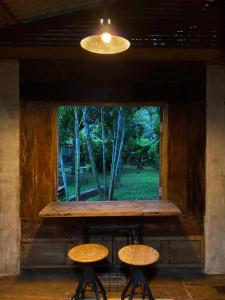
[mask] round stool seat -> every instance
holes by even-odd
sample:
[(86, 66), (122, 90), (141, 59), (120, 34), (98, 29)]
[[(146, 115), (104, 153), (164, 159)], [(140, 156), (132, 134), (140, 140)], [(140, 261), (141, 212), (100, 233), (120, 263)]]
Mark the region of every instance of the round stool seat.
[(144, 266), (152, 264), (156, 262), (159, 258), (159, 252), (153, 248), (149, 246), (140, 244), (132, 244), (134, 245), (129, 245), (124, 247), (119, 250), (118, 255), (120, 260), (125, 263), (130, 265), (137, 266)]
[(68, 255), (70, 259), (76, 262), (85, 263), (93, 263), (102, 260), (108, 256), (108, 250), (105, 246), (97, 244), (84, 244), (73, 247), (68, 253)]

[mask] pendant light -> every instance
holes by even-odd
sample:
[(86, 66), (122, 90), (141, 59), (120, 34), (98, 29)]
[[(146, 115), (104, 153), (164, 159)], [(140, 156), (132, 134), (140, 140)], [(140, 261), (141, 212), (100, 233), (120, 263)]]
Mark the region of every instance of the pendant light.
[(90, 52), (100, 54), (114, 54), (122, 52), (126, 50), (130, 47), (130, 42), (126, 39), (118, 35), (113, 28), (111, 22), (111, 20), (108, 15), (107, 10), (107, 1), (105, 0), (104, 3), (104, 16), (100, 20), (99, 30), (93, 35), (87, 37), (81, 40), (80, 44), (82, 48)]

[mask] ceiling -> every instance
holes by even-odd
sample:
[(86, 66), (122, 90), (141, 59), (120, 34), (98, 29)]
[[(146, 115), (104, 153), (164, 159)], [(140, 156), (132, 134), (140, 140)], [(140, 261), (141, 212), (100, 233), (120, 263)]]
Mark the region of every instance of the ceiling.
[[(2, 11), (5, 10), (5, 16), (7, 12), (11, 15), (11, 19), (14, 19), (14, 22), (19, 23), (30, 22), (34, 20), (64, 13), (69, 11), (69, 12), (98, 6), (103, 2), (100, 0), (0, 0), (0, 6)], [(12, 20), (10, 23), (10, 18), (5, 18), (3, 13), (0, 13), (0, 20), (1, 24), (8, 25), (14, 24)]]
[[(120, 33), (129, 39), (133, 47), (158, 48), (186, 48), (225, 49), (225, 0), (115, 0), (109, 1), (108, 8), (114, 25), (120, 29)], [(90, 34), (97, 24), (102, 12), (102, 5), (103, 1), (95, 0), (0, 0), (0, 45), (78, 45), (81, 39)]]

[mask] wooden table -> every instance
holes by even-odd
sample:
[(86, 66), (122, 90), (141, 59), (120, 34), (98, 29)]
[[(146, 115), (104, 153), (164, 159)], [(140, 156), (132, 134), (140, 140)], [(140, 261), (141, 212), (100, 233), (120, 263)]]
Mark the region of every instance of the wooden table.
[(44, 208), (40, 211), (39, 216), (47, 218), (54, 217), (102, 217), (137, 216), (141, 217), (150, 216), (177, 216), (181, 214), (181, 212), (172, 202), (168, 201), (156, 200), (158, 201), (107, 201), (89, 202), (79, 201), (69, 202), (51, 202)]
[[(139, 240), (141, 243), (143, 235), (142, 233), (143, 227), (143, 218), (150, 216), (157, 216), (161, 217), (166, 216), (177, 216), (181, 214), (181, 211), (172, 202), (168, 201), (156, 200), (158, 201), (107, 201), (89, 202), (83, 201), (75, 202), (52, 202), (40, 211), (39, 216), (44, 218), (59, 217), (85, 218), (84, 235), (83, 233), (84, 242), (88, 242), (91, 231), (110, 233), (119, 232), (122, 234), (127, 233), (127, 240), (129, 239), (128, 236), (130, 236), (133, 242)], [(110, 218), (113, 217), (137, 217), (138, 221), (128, 225), (114, 224), (113, 226), (108, 224), (104, 225), (99, 223), (96, 225), (90, 220), (98, 217)]]
[[(181, 211), (172, 202), (168, 201), (156, 200), (158, 201), (107, 201), (89, 202), (85, 201), (61, 202), (52, 202), (40, 211), (39, 216), (44, 218), (63, 217), (84, 218), (83, 237), (83, 242), (88, 243), (90, 238), (93, 234), (110, 236), (110, 233), (112, 236), (119, 235), (126, 236), (127, 240), (127, 244), (137, 242), (135, 241), (143, 242), (143, 219), (148, 216), (157, 217), (177, 216), (181, 214)], [(105, 225), (98, 221), (95, 225), (93, 223), (98, 216), (111, 222), (111, 217), (119, 217), (123, 219), (129, 217), (134, 217), (135, 221), (124, 225), (114, 220), (112, 225), (107, 223)], [(112, 237), (112, 244), (114, 239)], [(114, 248), (113, 244), (111, 248)]]

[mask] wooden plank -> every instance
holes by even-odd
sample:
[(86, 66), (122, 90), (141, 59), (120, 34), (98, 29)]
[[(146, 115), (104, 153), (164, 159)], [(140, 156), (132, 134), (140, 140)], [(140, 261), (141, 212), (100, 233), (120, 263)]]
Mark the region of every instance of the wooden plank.
[(34, 154), (35, 150), (34, 141), (34, 107), (33, 103), (22, 103), (20, 110), (20, 171), (21, 180), (20, 195), (21, 202), (20, 209), (20, 213), (22, 218), (31, 217), (29, 218), (35, 217), (34, 209), (35, 205), (34, 186), (34, 178), (35, 174), (34, 165)]
[[(35, 238), (44, 239), (52, 238), (57, 239), (77, 239), (83, 235), (83, 229), (85, 221), (85, 218), (47, 218), (43, 219), (38, 217), (37, 218), (21, 219), (21, 233), (22, 239), (31, 239)], [(164, 237), (173, 236), (196, 235), (203, 235), (203, 219), (198, 217), (199, 218), (181, 215), (172, 217), (170, 216), (161, 218), (152, 216), (143, 218), (143, 237)], [(118, 225), (127, 226), (138, 222), (137, 217), (107, 217), (105, 218), (101, 217), (91, 219), (93, 223), (98, 225), (102, 224), (108, 226), (118, 224)]]
[(168, 198), (172, 201), (185, 213), (187, 209), (187, 170), (188, 166), (187, 155), (187, 110), (186, 103), (181, 100), (181, 102), (175, 102), (169, 104), (169, 115), (168, 113), (169, 121), (169, 134), (168, 169)]
[[(22, 82), (31, 83), (57, 83), (61, 85), (69, 81), (77, 86), (83, 83), (93, 82), (95, 88), (102, 87), (103, 83), (106, 83), (114, 88), (126, 87), (127, 88), (138, 83), (146, 84), (148, 88), (150, 83), (158, 83), (170, 84), (170, 89), (174, 83), (182, 84), (186, 83), (190, 85), (196, 83), (201, 84), (205, 83), (205, 78), (206, 70), (204, 62), (162, 62), (128, 61), (124, 61), (121, 56), (117, 56), (117, 59), (107, 56), (85, 55), (85, 52), (82, 60), (67, 61), (51, 60), (37, 60), (21, 61), (21, 78)], [(144, 102), (151, 100), (156, 101), (159, 97), (151, 98), (147, 93), (144, 98), (139, 95), (139, 101)], [(107, 76), (100, 77), (96, 75), (96, 69), (102, 74), (107, 74)], [(194, 96), (193, 98), (193, 91), (192, 94), (192, 99), (197, 100), (202, 100)], [(130, 101), (134, 101), (133, 94), (130, 97)], [(168, 94), (166, 98), (170, 98), (170, 94)], [(90, 101), (88, 96), (86, 102)], [(114, 99), (115, 103), (119, 99)], [(197, 88), (201, 88), (199, 84)], [(175, 97), (171, 97), (173, 101)], [(62, 99), (66, 101), (68, 99)]]
[(50, 103), (45, 103), (41, 102), (37, 103), (32, 102), (28, 103), (23, 102), (21, 105), (21, 132), (20, 137), (21, 141), (20, 148), (20, 155), (21, 189), (20, 193), (21, 199), (21, 218), (31, 218), (36, 217), (41, 208), (45, 206), (50, 201), (54, 201), (56, 198), (56, 172), (55, 168), (56, 164), (55, 159), (56, 161), (56, 123), (54, 105)]
[(205, 158), (206, 136), (206, 126), (205, 122), (206, 118), (206, 102), (199, 102), (197, 103), (189, 103), (188, 110), (188, 174), (188, 195), (187, 210), (188, 214), (197, 215), (203, 215), (205, 206)]
[(175, 216), (180, 215), (181, 211), (171, 202), (167, 201), (109, 201), (102, 201), (100, 202), (52, 202), (48, 204), (45, 208), (40, 211), (39, 216), (42, 217), (95, 217), (118, 216)]
[(168, 198), (168, 134), (169, 130), (168, 125), (168, 105), (164, 105), (163, 110), (161, 110), (162, 114), (162, 130), (161, 137), (162, 137), (160, 146), (162, 154), (162, 168), (160, 173), (161, 179), (161, 185), (163, 189), (162, 194), (162, 198), (163, 200), (167, 200)]
[(24, 267), (26, 266), (30, 266), (31, 265), (35, 267), (42, 265), (65, 265), (66, 263), (66, 254), (65, 252), (66, 248), (66, 244), (65, 242), (50, 240), (52, 241), (44, 241), (40, 242), (39, 240), (34, 240), (33, 242), (29, 243), (22, 243), (21, 252), (21, 262)]
[[(106, 58), (112, 61), (121, 60), (148, 61), (186, 61), (190, 62), (196, 61), (202, 62), (225, 61), (225, 50), (221, 49), (173, 49), (169, 48), (165, 49), (159, 48), (132, 48), (127, 51), (123, 53), (114, 55)], [(0, 46), (0, 59), (22, 59), (26, 60), (41, 59), (58, 60), (56, 59), (75, 60), (79, 60), (98, 57), (98, 54), (89, 53), (83, 50), (78, 46), (63, 46), (59, 45), (55, 46), (39, 46), (35, 45), (31, 46), (18, 46)]]
[[(49, 238), (47, 239), (22, 239), (22, 261), (23, 267), (28, 268), (34, 267), (35, 268), (44, 268), (51, 267), (49, 268), (60, 267), (74, 267), (74, 265), (70, 259), (67, 259), (67, 252), (73, 247), (82, 243), (82, 239), (61, 239), (61, 240)], [(201, 266), (204, 260), (204, 256), (202, 252), (202, 247), (204, 250), (204, 236), (185, 236), (175, 237), (171, 236), (167, 238), (161, 237), (145, 239), (145, 244), (150, 246), (160, 252), (160, 260), (156, 263), (160, 266), (175, 266), (177, 267), (185, 265), (191, 267), (195, 265)], [(125, 237), (113, 237), (113, 244), (111, 241), (111, 236), (100, 236), (96, 237), (91, 237), (91, 243), (97, 243), (106, 246), (109, 250), (109, 255), (107, 259), (111, 266), (118, 268), (121, 268), (121, 263), (118, 258), (118, 251), (123, 247), (127, 245), (127, 241)], [(188, 254), (190, 251), (190, 258)], [(108, 263), (107, 266), (109, 268)]]
[(48, 102), (36, 102), (35, 105), (35, 124), (34, 128), (35, 144), (35, 164), (34, 168), (35, 176), (35, 184), (34, 186), (35, 204), (34, 212), (36, 216), (40, 210), (47, 204), (51, 201), (56, 200), (56, 194), (57, 190), (56, 185), (56, 147), (55, 143), (56, 135), (55, 129), (56, 125), (56, 121), (54, 116), (54, 112), (55, 108), (53, 104)]
[(185, 264), (183, 263), (192, 264), (199, 264), (203, 263), (202, 250), (201, 252), (202, 245), (202, 241), (200, 240), (187, 240), (183, 239), (185, 240), (175, 240), (171, 241), (170, 250), (170, 260), (171, 264)]

